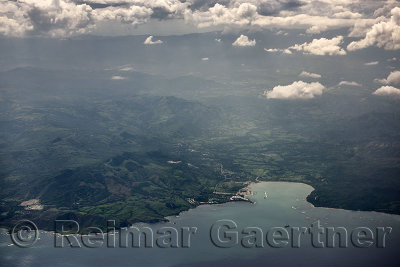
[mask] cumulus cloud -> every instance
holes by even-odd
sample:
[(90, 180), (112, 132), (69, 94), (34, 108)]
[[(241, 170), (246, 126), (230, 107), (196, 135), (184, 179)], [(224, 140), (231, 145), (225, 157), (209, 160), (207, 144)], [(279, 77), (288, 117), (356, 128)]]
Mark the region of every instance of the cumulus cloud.
[(394, 71), (390, 73), (386, 80), (386, 83), (389, 84), (400, 85), (400, 71)]
[(122, 71), (133, 71), (133, 67), (125, 66), (127, 67), (123, 67), (118, 70)]
[(313, 41), (309, 43), (297, 44), (288, 48), (290, 50), (302, 51), (302, 52), (306, 54), (321, 55), (346, 55), (346, 51), (342, 48), (339, 46), (343, 41), (343, 36), (337, 36), (337, 37), (330, 39), (323, 38), (319, 39), (313, 39)]
[(322, 94), (325, 87), (321, 84), (319, 82), (315, 82), (309, 83), (301, 81), (296, 81), (289, 85), (284, 86), (278, 85), (280, 86), (275, 86), (272, 90), (268, 91), (266, 90), (263, 94), (269, 99), (311, 99), (317, 96)]
[(322, 1), (314, 0), (271, 0), (267, 1), (257, 0), (226, 0), (224, 1), (209, 1), (212, 5), (203, 5), (203, 9), (191, 9), (191, 11), (185, 13), (184, 17), (187, 22), (201, 28), (217, 26), (223, 26), (228, 29), (243, 28), (256, 30), (261, 28), (278, 29), (307, 29), (307, 33), (318, 33), (328, 30), (354, 26), (357, 21), (364, 20), (361, 10), (357, 10), (357, 2), (363, 2), (362, 6), (366, 9), (379, 7), (383, 5), (363, 0), (355, 0), (351, 1), (343, 0), (326, 0)]
[(280, 30), (276, 32), (276, 35), (282, 35), (287, 36), (288, 34), (288, 33), (281, 30)]
[(384, 1), (381, 2), (384, 2), (384, 5), (378, 8), (374, 11), (374, 16), (377, 17), (382, 17), (380, 16), (388, 17), (388, 16), (393, 8), (398, 7), (400, 6), (400, 4), (398, 0), (388, 0)]
[(44, 34), (56, 37), (61, 36), (70, 35), (76, 33), (84, 33), (94, 26), (94, 11), (88, 4), (79, 4), (66, 0), (56, 0), (58, 1), (46, 0), (37, 1), (33, 0), (22, 0), (20, 1), (0, 1), (0, 33), (13, 36), (22, 36), (27, 33), (34, 34)]
[(394, 71), (390, 73), (386, 79), (375, 79), (375, 81), (383, 84), (388, 85), (388, 84), (400, 86), (400, 71)]
[(264, 48), (265, 51), (270, 53), (274, 53), (279, 52), (282, 50), (275, 48), (269, 48), (271, 49)]
[(352, 12), (348, 10), (345, 11), (339, 12), (338, 12), (334, 14), (333, 13), (333, 17), (339, 18), (354, 19), (360, 18), (363, 16), (360, 13), (356, 12)]
[(189, 11), (185, 13), (185, 20), (189, 23), (193, 24), (201, 28), (215, 26), (224, 25), (239, 26), (251, 25), (253, 20), (257, 18), (257, 6), (250, 3), (244, 3), (238, 4), (231, 6), (226, 6), (218, 3), (204, 11), (198, 10), (191, 12)]
[(380, 18), (380, 21), (372, 25), (366, 33), (363, 39), (356, 41), (350, 43), (347, 47), (348, 51), (352, 51), (361, 49), (375, 45), (379, 47), (382, 47), (386, 50), (395, 50), (400, 49), (400, 7), (394, 7), (390, 12), (391, 16), (390, 19)]
[(374, 92), (373, 93), (374, 95), (385, 96), (395, 96), (400, 97), (400, 89), (396, 88), (392, 86), (382, 86)]
[(285, 54), (292, 54), (292, 51), (289, 49), (284, 49), (282, 52)]
[(303, 71), (298, 75), (301, 77), (305, 77), (317, 79), (317, 78), (321, 78), (322, 76), (320, 74), (312, 73), (304, 71)]
[(240, 35), (232, 44), (234, 46), (240, 47), (244, 47), (255, 46), (256, 44), (256, 40), (249, 40), (249, 38), (248, 37), (244, 35)]
[(378, 17), (380, 18), (371, 19), (367, 19), (359, 20), (355, 21), (354, 26), (352, 27), (350, 32), (348, 36), (350, 37), (354, 37), (359, 38), (366, 36), (365, 35), (370, 29), (373, 25), (381, 21), (385, 20), (385, 17)]
[(8, 1), (1, 0), (0, 3), (0, 33), (7, 36), (42, 35), (47, 35), (56, 37), (87, 33), (94, 29), (99, 22), (115, 21), (130, 24), (134, 26), (148, 22), (152, 18), (156, 18), (159, 13), (165, 18), (175, 17), (176, 18), (183, 18), (183, 14), (189, 4), (176, 0), (163, 1), (161, 0), (61, 0), (30, 0)]
[[(389, 8), (393, 8), (397, 4), (386, 5), (384, 1), (346, 0), (241, 0), (29, 0), (7, 1), (1, 0), (0, 5), (0, 33), (4, 35), (11, 35), (44, 34), (52, 36), (61, 36), (86, 33), (96, 28), (99, 24), (113, 22), (129, 24), (133, 26), (151, 22), (152, 19), (163, 20), (176, 19), (198, 28), (211, 27), (218, 27), (226, 29), (245, 29), (256, 30), (268, 28), (276, 30), (283, 29), (303, 29), (312, 34), (334, 29), (338, 29), (346, 27), (354, 27), (354, 31), (362, 28), (354, 25), (367, 25), (363, 29), (371, 26), (378, 22), (376, 18), (367, 17), (371, 10), (380, 10), (376, 16), (387, 13)], [(395, 16), (392, 22), (384, 18), (386, 23), (396, 23)]]
[(112, 76), (111, 79), (114, 80), (122, 80), (126, 79), (126, 77), (115, 75), (116, 76)]
[(149, 36), (149, 38), (148, 36), (144, 42), (145, 45), (152, 45), (157, 44), (161, 44), (164, 42), (161, 40), (159, 40), (153, 41), (152, 38), (153, 40), (153, 36)]
[(358, 87), (362, 86), (362, 85), (354, 81), (343, 81), (339, 82), (338, 86), (356, 86)]
[(281, 52), (283, 54), (292, 54), (292, 51), (289, 49), (284, 49), (272, 48), (268, 49), (264, 48), (264, 52), (265, 51), (269, 53), (276, 53)]
[(94, 10), (95, 18), (98, 21), (117, 21), (134, 25), (142, 24), (148, 21), (153, 13), (153, 11), (151, 8), (144, 6), (140, 6), (133, 5), (126, 7), (122, 8), (119, 6), (111, 6), (104, 8), (99, 8)]
[(372, 61), (374, 62), (370, 62), (364, 63), (364, 65), (369, 66), (378, 65), (379, 63), (379, 61)]

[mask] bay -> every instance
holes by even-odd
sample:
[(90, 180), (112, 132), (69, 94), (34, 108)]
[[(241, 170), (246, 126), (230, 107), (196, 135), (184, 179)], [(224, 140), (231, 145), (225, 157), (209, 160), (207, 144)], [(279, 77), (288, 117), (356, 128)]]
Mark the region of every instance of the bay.
[[(400, 243), (400, 216), (375, 212), (353, 211), (314, 207), (305, 198), (312, 192), (313, 187), (300, 183), (272, 182), (262, 182), (248, 186), (254, 195), (248, 197), (254, 202), (232, 202), (215, 205), (203, 205), (175, 216), (168, 217), (169, 222), (152, 224), (141, 223), (134, 225), (140, 229), (150, 227), (158, 238), (157, 231), (166, 227), (173, 227), (179, 231), (179, 248), (159, 248), (155, 239), (154, 248), (119, 247), (118, 239), (116, 248), (109, 248), (105, 245), (98, 248), (71, 248), (67, 246), (63, 248), (54, 248), (54, 233), (40, 231), (40, 239), (31, 247), (22, 249), (12, 244), (9, 236), (3, 230), (0, 235), (0, 244), (1, 262), (6, 266), (241, 266), (245, 265), (266, 266), (338, 266), (374, 266), (378, 265), (397, 266)], [(300, 248), (293, 247), (291, 232), (294, 227), (308, 227), (319, 221), (325, 232), (328, 227), (344, 227), (348, 232), (348, 244), (346, 248), (339, 248), (336, 242), (334, 248), (328, 248), (325, 233), (320, 236), (324, 244), (324, 248), (316, 248), (309, 233), (300, 235)], [(351, 241), (351, 232), (359, 227), (367, 227), (372, 230), (376, 240), (376, 227), (389, 227), (393, 230), (386, 237), (386, 248), (378, 248), (375, 243), (367, 248), (357, 248)], [(237, 225), (232, 229), (221, 227), (220, 237), (229, 243), (229, 239), (223, 236), (223, 231), (237, 232), (238, 239), (237, 246), (222, 248), (215, 245), (216, 236), (210, 236), (210, 229), (217, 226), (220, 220), (225, 223), (232, 222)], [(257, 227), (263, 232), (262, 241), (263, 247), (245, 248), (240, 241), (246, 235), (241, 232), (248, 227)], [(289, 239), (285, 248), (274, 248), (267, 241), (267, 233), (275, 227), (286, 230), (289, 234)], [(189, 248), (182, 248), (181, 231), (185, 227), (197, 227), (196, 233), (191, 235)]]

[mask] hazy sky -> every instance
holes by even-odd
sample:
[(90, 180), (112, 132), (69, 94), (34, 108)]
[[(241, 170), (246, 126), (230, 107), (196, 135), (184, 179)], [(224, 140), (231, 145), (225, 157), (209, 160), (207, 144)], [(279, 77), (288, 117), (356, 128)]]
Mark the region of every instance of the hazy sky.
[[(306, 35), (319, 34), (329, 30), (345, 28), (349, 30), (347, 37), (358, 38), (347, 46), (347, 50), (351, 51), (363, 49), (372, 46), (377, 46), (389, 50), (400, 49), (400, 3), (394, 0), (382, 1), (360, 0), (227, 0), (220, 1), (210, 0), (55, 0), (26, 0), (8, 1), (0, 0), (0, 34), (7, 36), (42, 36), (63, 37), (86, 34), (111, 35), (143, 34), (162, 35), (218, 30), (226, 32), (231, 32), (243, 30), (260, 31), (264, 29), (276, 29), (278, 34), (285, 34), (284, 30), (297, 29), (302, 29)], [(343, 39), (342, 35), (329, 40), (315, 40), (310, 43), (296, 45), (283, 52), (288, 53), (294, 50), (315, 54), (346, 54), (345, 49), (339, 46)], [(251, 46), (255, 43), (242, 35), (235, 45), (240, 46)]]
[[(294, 54), (307, 56), (334, 57), (344, 57), (373, 47), (384, 51), (395, 52), (400, 49), (400, 2), (393, 0), (382, 1), (364, 0), (192, 0), (18, 0), (8, 1), (0, 0), (0, 34), (6, 39), (10, 37), (32, 37), (61, 39), (81, 35), (102, 35), (109, 36), (132, 35), (147, 35), (143, 41), (142, 46), (168, 46), (162, 38), (170, 35), (218, 31), (222, 34), (215, 37), (215, 42), (225, 42), (224, 35), (234, 36), (234, 40), (229, 42), (229, 46), (238, 49), (259, 49), (263, 42), (255, 37), (259, 33), (267, 30), (283, 38), (289, 34), (291, 43), (283, 42), (275, 46), (261, 47), (263, 54), (288, 56)], [(304, 71), (294, 83), (276, 87), (264, 94), (268, 98), (312, 98), (321, 94), (326, 88), (317, 81), (322, 74)], [(400, 71), (396, 68), (386, 71), (385, 78), (377, 76), (375, 81), (380, 87), (373, 94), (400, 96)], [(390, 58), (380, 58), (360, 64), (366, 67), (376, 67), (383, 62), (399, 62), (399, 57), (394, 56)], [(360, 86), (358, 81), (339, 81), (341, 86)], [(201, 57), (201, 61), (208, 62), (210, 57), (206, 54)], [(304, 83), (304, 79), (315, 79), (313, 83)], [(294, 36), (293, 29), (297, 32)]]
[[(115, 28), (113, 34), (124, 34), (128, 31), (134, 31), (141, 25), (156, 24), (155, 28), (160, 28), (160, 34), (168, 27), (170, 32), (173, 25), (177, 32), (183, 31), (187, 32), (191, 31), (196, 32), (202, 29), (224, 28), (226, 30), (245, 29), (260, 30), (266, 28), (287, 29), (300, 28), (311, 34), (318, 33), (332, 29), (343, 28), (350, 28), (349, 36), (364, 38), (370, 32), (369, 38), (376, 38), (380, 40), (369, 40), (351, 47), (355, 49), (368, 45), (378, 44), (390, 49), (399, 49), (399, 16), (398, 1), (344, 0), (227, 0), (220, 1), (212, 0), (66, 0), (28, 0), (8, 1), (0, 0), (0, 33), (9, 36), (40, 35), (64, 36), (94, 32), (99, 33), (108, 26)], [(378, 32), (388, 36), (371, 36), (377, 29), (379, 22), (382, 30)], [(124, 25), (118, 33), (116, 24)]]

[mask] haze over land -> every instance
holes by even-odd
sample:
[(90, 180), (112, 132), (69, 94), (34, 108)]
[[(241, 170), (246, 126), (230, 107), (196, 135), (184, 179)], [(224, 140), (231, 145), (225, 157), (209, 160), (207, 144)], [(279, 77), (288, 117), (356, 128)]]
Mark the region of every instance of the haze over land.
[(308, 183), (316, 189), (307, 199), (315, 205), (356, 210), (371, 210), (400, 214), (400, 135), (400, 34), (400, 9), (398, 1), (277, 1), (123, 1), (113, 0), (61, 1), (4, 1), (0, 3), (0, 58), (1, 118), (0, 153), (1, 223), (8, 226), (20, 218), (32, 218), (43, 228), (51, 228), (53, 218), (74, 218), (87, 225), (104, 223), (106, 218), (116, 218), (120, 227), (140, 221), (153, 222), (206, 202), (225, 202), (250, 180), (282, 180)]

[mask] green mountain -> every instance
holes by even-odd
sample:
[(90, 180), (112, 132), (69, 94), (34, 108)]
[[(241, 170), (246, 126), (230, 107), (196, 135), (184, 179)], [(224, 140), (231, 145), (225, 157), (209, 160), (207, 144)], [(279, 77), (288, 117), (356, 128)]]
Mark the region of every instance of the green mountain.
[[(204, 202), (217, 203), (227, 201), (249, 181), (273, 180), (302, 182), (312, 185), (316, 190), (307, 198), (314, 205), (357, 210), (373, 210), (400, 214), (400, 166), (398, 161), (400, 148), (400, 112), (397, 100), (375, 97), (366, 90), (332, 90), (317, 98), (308, 100), (268, 100), (254, 93), (259, 89), (234, 82), (225, 84), (194, 76), (168, 78), (135, 72), (130, 74), (130, 79), (110, 83), (110, 71), (87, 71), (45, 70), (33, 68), (21, 68), (1, 73), (2, 89), (0, 127), (0, 181), (1, 191), (0, 214), (1, 224), (7, 226), (22, 218), (31, 218), (43, 228), (52, 229), (54, 218), (73, 218), (85, 225), (104, 225), (106, 219), (116, 219), (120, 227), (137, 221), (155, 222)], [(36, 204), (25, 204), (32, 199)]]

